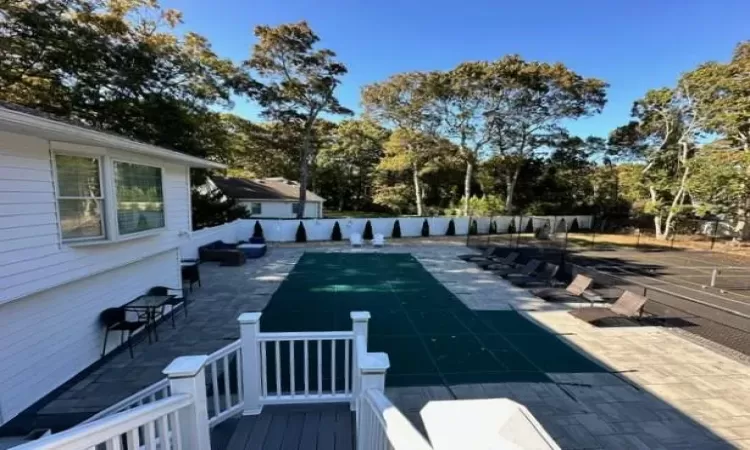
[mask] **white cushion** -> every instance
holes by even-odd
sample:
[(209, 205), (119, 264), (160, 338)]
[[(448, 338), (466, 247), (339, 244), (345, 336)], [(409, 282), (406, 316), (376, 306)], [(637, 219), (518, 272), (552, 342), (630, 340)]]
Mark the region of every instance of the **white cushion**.
[(358, 233), (352, 233), (350, 237), (350, 241), (352, 246), (361, 246), (363, 242), (362, 240), (362, 236)]

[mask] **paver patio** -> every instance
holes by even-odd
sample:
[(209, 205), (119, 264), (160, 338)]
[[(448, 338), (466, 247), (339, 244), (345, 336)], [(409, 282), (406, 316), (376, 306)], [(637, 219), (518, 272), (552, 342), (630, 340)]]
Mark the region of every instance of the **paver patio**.
[[(397, 387), (387, 388), (387, 395), (420, 428), (419, 409), (430, 400), (507, 397), (526, 405), (563, 448), (750, 448), (750, 367), (685, 339), (669, 330), (658, 328), (597, 329), (565, 313), (566, 305), (549, 304), (455, 257), (468, 251), (465, 247), (455, 245), (405, 246), (390, 245), (379, 252), (410, 253), (439, 281), (469, 308), (476, 310), (517, 310), (604, 365), (611, 373), (547, 373), (552, 383), (519, 382)], [(136, 358), (131, 360), (125, 351), (52, 396), (35, 417), (74, 413), (79, 417), (90, 415), (162, 377), (160, 372), (172, 358), (181, 355), (207, 353), (220, 348), (239, 334), (236, 318), (240, 312), (261, 310), (303, 253), (304, 248), (272, 248), (267, 257), (238, 268), (201, 265), (204, 288), (196, 289), (187, 320), (179, 312), (177, 329), (173, 331), (167, 323), (160, 326), (160, 343), (136, 345)], [(316, 247), (313, 251), (364, 252), (373, 250), (353, 250), (340, 246)]]

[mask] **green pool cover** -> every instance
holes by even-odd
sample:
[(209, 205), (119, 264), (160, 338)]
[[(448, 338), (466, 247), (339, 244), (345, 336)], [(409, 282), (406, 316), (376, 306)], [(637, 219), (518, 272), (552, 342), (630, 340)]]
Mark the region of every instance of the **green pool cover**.
[[(431, 385), (520, 381), (531, 382), (550, 381), (546, 373), (603, 372), (603, 368), (581, 355), (547, 331), (513, 311), (472, 311), (426, 271), (414, 257), (408, 254), (352, 253), (305, 253), (272, 298), (261, 319), (261, 331), (327, 331), (351, 329), (350, 311), (369, 311), (372, 316), (369, 325), (369, 351), (389, 353), (391, 365), (386, 378), (388, 386)], [(344, 344), (336, 346), (336, 359), (332, 362), (330, 342), (326, 342), (318, 352), (317, 345), (308, 346), (310, 367), (317, 367), (318, 358), (323, 357), (322, 382), (330, 384), (332, 363), (341, 368), (346, 358)], [(298, 341), (294, 346), (296, 365), (296, 386), (301, 388), (303, 343)], [(282, 367), (281, 379), (283, 390), (289, 389), (288, 368)], [(278, 348), (282, 361), (288, 361), (289, 344), (285, 343)], [(275, 367), (276, 349), (268, 348), (269, 368)], [(338, 369), (335, 384), (343, 388), (343, 370)], [(270, 385), (275, 386), (275, 372), (269, 369)], [(317, 373), (313, 369), (311, 384), (317, 386)]]

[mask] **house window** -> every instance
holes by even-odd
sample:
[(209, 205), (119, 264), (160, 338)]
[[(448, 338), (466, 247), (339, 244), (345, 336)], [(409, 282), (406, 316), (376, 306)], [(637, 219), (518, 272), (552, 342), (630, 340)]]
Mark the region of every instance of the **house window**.
[(258, 202), (253, 202), (255, 203), (251, 203), (251, 214), (256, 215), (260, 215), (262, 212), (262, 204)]
[(296, 216), (299, 214), (299, 203), (292, 203), (292, 214)]
[(104, 199), (101, 180), (101, 160), (97, 157), (78, 156), (63, 154), (55, 154), (55, 172), (57, 183), (57, 200), (60, 219), (61, 233), (63, 241), (71, 241), (101, 239), (105, 237), (105, 228), (103, 219)]
[(115, 186), (117, 198), (117, 222), (119, 234), (124, 235), (162, 228), (165, 226), (164, 204), (162, 185), (162, 170), (157, 167), (121, 162), (114, 162)]

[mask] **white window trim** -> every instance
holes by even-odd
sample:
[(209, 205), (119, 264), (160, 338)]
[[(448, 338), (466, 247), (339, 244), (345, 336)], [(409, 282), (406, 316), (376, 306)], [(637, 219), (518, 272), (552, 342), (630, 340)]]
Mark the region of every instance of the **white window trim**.
[[(104, 175), (105, 158), (100, 154), (92, 154), (86, 151), (80, 152), (75, 152), (64, 150), (52, 150), (52, 165), (55, 199), (55, 208), (58, 220), (58, 231), (60, 242), (65, 244), (96, 243), (104, 242), (108, 240), (108, 232), (109, 230), (107, 221), (108, 209), (107, 201), (108, 195)], [(62, 217), (60, 209), (59, 200), (72, 199), (83, 199), (83, 197), (67, 197), (58, 195), (60, 191), (57, 167), (57, 155), (85, 158), (93, 158), (97, 160), (98, 164), (100, 197), (94, 197), (100, 201), (101, 208), (100, 221), (103, 233), (99, 236), (76, 238), (63, 238)]]
[[(58, 234), (60, 244), (71, 247), (110, 244), (157, 235), (169, 229), (167, 209), (167, 200), (165, 184), (165, 168), (161, 166), (121, 157), (114, 158), (108, 155), (106, 149), (97, 147), (70, 144), (61, 142), (53, 142), (50, 147), (55, 197), (55, 209), (58, 220)], [(55, 158), (57, 154), (82, 157), (91, 157), (99, 159), (100, 188), (102, 192), (102, 218), (104, 235), (96, 238), (85, 238), (63, 239), (62, 232), (62, 220), (58, 200), (58, 190), (57, 170)], [(162, 188), (164, 216), (164, 226), (135, 233), (120, 234), (117, 221), (117, 201), (114, 172), (114, 162), (119, 162), (146, 166), (160, 169)]]
[[(256, 201), (254, 202), (250, 202), (250, 211), (251, 215), (262, 215), (263, 213), (263, 202), (260, 202)], [(258, 205), (259, 206), (257, 214), (254, 210), (254, 205)]]
[[(128, 240), (158, 234), (168, 229), (167, 218), (165, 179), (163, 167), (151, 164), (134, 161), (122, 158), (112, 159), (109, 165), (111, 169), (111, 175), (110, 179), (113, 199), (113, 212), (112, 216), (114, 220), (114, 226), (113, 230), (117, 237), (118, 241)], [(116, 180), (114, 168), (117, 162), (132, 165), (137, 165), (159, 169), (162, 192), (162, 199), (164, 222), (163, 227), (153, 228), (139, 232), (122, 234), (119, 231), (119, 226), (117, 214), (117, 207), (118, 201), (117, 197)]]

